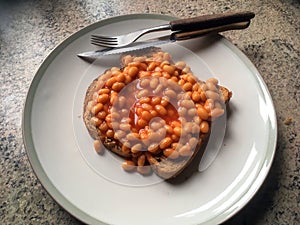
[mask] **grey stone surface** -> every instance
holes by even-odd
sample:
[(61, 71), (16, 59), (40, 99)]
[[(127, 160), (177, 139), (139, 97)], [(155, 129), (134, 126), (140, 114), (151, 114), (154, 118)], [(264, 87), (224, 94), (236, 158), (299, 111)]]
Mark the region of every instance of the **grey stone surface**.
[(250, 10), (255, 12), (256, 16), (249, 29), (242, 32), (227, 32), (223, 34), (244, 52), (255, 65), (260, 72), (268, 87), (273, 99), (277, 115), (278, 127), (278, 140), (275, 159), (268, 177), (253, 199), (236, 215), (224, 224), (252, 224), (265, 225), (300, 224), (300, 122), (299, 106), (300, 102), (300, 81), (299, 77), (300, 63), (300, 4), (298, 0), (238, 1), (207, 1), (185, 0), (181, 1), (169, 0), (115, 0), (107, 1), (77, 0), (71, 1), (55, 0), (43, 1), (34, 0), (14, 1), (0, 0), (0, 162), (0, 224), (82, 224), (63, 209), (50, 197), (35, 176), (31, 168), (23, 145), (21, 124), (23, 104), (31, 81), (38, 67), (55, 46), (71, 34), (92, 23), (113, 16), (136, 13), (153, 13), (166, 14), (182, 17), (189, 17), (203, 14), (223, 12), (231, 10)]

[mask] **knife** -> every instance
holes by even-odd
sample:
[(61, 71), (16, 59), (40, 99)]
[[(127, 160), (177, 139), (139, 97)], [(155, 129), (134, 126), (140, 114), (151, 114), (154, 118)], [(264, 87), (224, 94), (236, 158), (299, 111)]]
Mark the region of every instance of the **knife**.
[(124, 47), (116, 48), (107, 48), (99, 50), (80, 53), (76, 55), (81, 58), (89, 61), (94, 60), (103, 56), (115, 54), (120, 54), (144, 49), (148, 48), (178, 41), (186, 40), (206, 35), (208, 34), (221, 32), (231, 30), (236, 30), (243, 29), (247, 28), (250, 24), (250, 20), (242, 22), (228, 24), (219, 26), (195, 31), (179, 32), (174, 32), (169, 35), (157, 38), (151, 39), (147, 41), (141, 42), (136, 42)]

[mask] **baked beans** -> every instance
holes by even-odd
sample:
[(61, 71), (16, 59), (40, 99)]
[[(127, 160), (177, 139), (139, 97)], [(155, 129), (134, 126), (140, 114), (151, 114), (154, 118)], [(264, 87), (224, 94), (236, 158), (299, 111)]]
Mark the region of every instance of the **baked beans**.
[[(107, 70), (103, 76), (98, 79), (96, 91), (93, 95), (93, 99), (86, 105), (91, 113), (91, 122), (98, 130), (102, 141), (104, 136), (117, 142), (123, 154), (132, 155), (121, 166), (127, 172), (136, 171), (143, 175), (151, 174), (150, 164), (158, 163), (155, 157), (164, 157), (174, 160), (183, 159), (192, 155), (195, 148), (199, 142), (199, 134), (205, 134), (209, 133), (211, 120), (224, 114), (224, 105), (221, 98), (217, 78), (211, 78), (205, 81), (199, 81), (191, 72), (190, 68), (182, 60), (173, 64), (168, 53), (159, 52), (153, 54), (152, 58), (128, 56), (123, 57), (124, 68), (120, 69), (116, 67)], [(94, 140), (94, 149), (99, 154), (103, 154), (103, 148), (99, 140)], [(122, 91), (131, 85), (132, 86), (126, 95), (121, 95)]]

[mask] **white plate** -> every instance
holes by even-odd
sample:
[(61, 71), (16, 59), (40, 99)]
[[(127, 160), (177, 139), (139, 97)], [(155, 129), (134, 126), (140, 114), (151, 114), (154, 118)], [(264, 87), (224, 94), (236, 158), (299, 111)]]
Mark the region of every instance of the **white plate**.
[(171, 52), (174, 60), (184, 60), (201, 79), (205, 79), (212, 74), (218, 78), (221, 84), (233, 91), (233, 97), (230, 103), (230, 114), (227, 122), (226, 133), (221, 150), (212, 165), (204, 171), (193, 174), (187, 181), (176, 184), (158, 181), (156, 176), (143, 177), (138, 174), (127, 174), (120, 169), (118, 159), (109, 153), (102, 157), (95, 154), (92, 147), (92, 141), (85, 128), (81, 117), (83, 97), (88, 84), (107, 68), (118, 65), (118, 56), (105, 58), (99, 63), (92, 65), (78, 58), (75, 54), (95, 49), (88, 43), (91, 33), (114, 34), (123, 33), (143, 27), (166, 23), (173, 17), (160, 15), (138, 14), (111, 18), (98, 22), (79, 31), (64, 41), (48, 56), (35, 75), (27, 96), (23, 118), (23, 136), (29, 159), (36, 174), (47, 191), (58, 203), (73, 215), (84, 222), (90, 224), (215, 224), (225, 221), (246, 205), (260, 187), (270, 168), (274, 156), (277, 134), (276, 116), (271, 98), (266, 86), (257, 70), (241, 51), (228, 41), (220, 36), (213, 36), (176, 44), (161, 46), (163, 50)]

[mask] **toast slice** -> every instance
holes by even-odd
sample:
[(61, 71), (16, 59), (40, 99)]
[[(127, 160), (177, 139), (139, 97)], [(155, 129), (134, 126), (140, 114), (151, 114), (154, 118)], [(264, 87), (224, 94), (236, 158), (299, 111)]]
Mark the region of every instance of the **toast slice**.
[[(217, 118), (223, 114), (224, 110), (232, 95), (231, 91), (224, 87), (219, 85), (214, 78), (205, 82), (197, 80), (193, 75), (186, 64), (182, 62), (172, 63), (170, 54), (163, 52), (158, 48), (154, 48), (149, 51), (142, 51), (134, 55), (125, 55), (121, 57), (121, 69), (117, 68), (113, 68), (109, 69), (93, 81), (87, 89), (83, 109), (83, 119), (87, 129), (92, 138), (96, 140), (100, 140), (107, 149), (127, 160), (123, 168), (127, 171), (131, 171), (136, 170), (142, 174), (147, 175), (151, 173), (150, 167), (158, 176), (164, 179), (169, 179), (178, 176), (193, 160), (199, 151), (203, 151), (203, 146), (209, 137), (210, 130), (209, 127), (212, 120)], [(146, 139), (151, 135), (158, 137), (159, 130), (152, 131), (151, 119), (143, 125), (137, 124), (142, 116), (138, 114), (138, 109), (142, 104), (131, 103), (123, 104), (123, 107), (129, 107), (127, 114), (131, 116), (131, 122), (124, 125), (130, 125), (129, 133), (125, 133), (125, 136), (120, 124), (114, 126), (114, 122), (108, 114), (118, 117), (122, 117), (122, 107), (117, 111), (113, 112), (112, 109), (116, 101), (112, 100), (117, 96), (122, 96), (121, 92), (123, 88), (137, 80), (141, 80), (136, 91), (139, 91), (135, 98), (136, 102), (147, 100), (154, 104), (154, 91), (158, 89), (160, 82), (165, 83), (167, 79), (176, 81), (181, 87), (184, 92), (176, 95), (170, 90), (174, 99), (179, 99), (179, 95), (186, 96), (193, 101), (195, 109), (186, 108), (189, 115), (196, 110), (199, 118), (196, 123), (198, 123), (198, 130), (185, 136), (183, 132), (176, 138), (174, 124), (181, 123), (178, 119), (180, 113), (176, 112), (174, 118), (174, 107), (170, 106), (171, 102), (171, 95), (166, 99), (170, 102), (162, 101), (163, 97), (160, 97), (160, 104), (164, 105), (167, 112), (160, 107), (152, 106), (151, 112), (155, 111), (154, 118), (159, 117), (169, 122), (163, 127), (167, 127), (165, 134), (159, 137), (168, 137), (155, 145), (156, 150), (150, 149), (151, 142)], [(154, 88), (147, 91), (148, 95), (137, 98), (141, 92), (147, 88), (141, 88), (142, 81), (147, 84), (146, 79), (150, 79), (147, 86)], [(185, 108), (184, 104), (191, 105), (186, 100), (181, 98), (178, 110)], [(160, 91), (162, 95), (171, 87), (163, 86)], [(133, 76), (129, 70), (132, 66), (138, 69)], [(137, 137), (132, 141), (129, 137), (133, 131)], [(184, 86), (184, 78), (186, 83), (193, 83), (192, 87)], [(151, 85), (151, 78), (158, 80)], [(119, 87), (114, 83), (123, 83), (125, 84)], [(185, 130), (183, 121), (180, 128)], [(177, 140), (183, 136), (183, 142)], [(147, 138), (142, 138), (146, 131)], [(158, 77), (159, 74), (165, 78)], [(186, 146), (190, 147), (188, 152)], [(134, 117), (136, 122), (132, 122)], [(127, 95), (122, 97), (126, 99)], [(202, 123), (207, 126), (201, 126)], [(156, 65), (155, 69), (152, 64)], [(171, 138), (172, 142), (168, 143)], [(106, 89), (110, 89), (109, 93)], [(164, 140), (166, 144), (162, 143)], [(168, 133), (171, 128), (173, 129)]]

